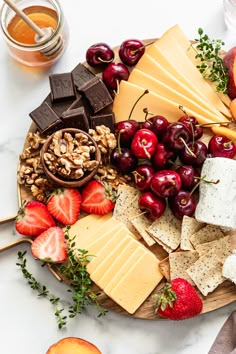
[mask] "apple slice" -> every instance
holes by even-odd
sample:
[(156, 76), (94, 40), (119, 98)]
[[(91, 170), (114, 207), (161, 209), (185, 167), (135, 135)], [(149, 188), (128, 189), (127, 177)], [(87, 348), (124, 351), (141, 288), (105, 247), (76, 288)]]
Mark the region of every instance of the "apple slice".
[(95, 346), (91, 343), (85, 340), (79, 338), (73, 337), (68, 337), (60, 340), (51, 346), (48, 350), (46, 354), (98, 354), (102, 354), (102, 352)]

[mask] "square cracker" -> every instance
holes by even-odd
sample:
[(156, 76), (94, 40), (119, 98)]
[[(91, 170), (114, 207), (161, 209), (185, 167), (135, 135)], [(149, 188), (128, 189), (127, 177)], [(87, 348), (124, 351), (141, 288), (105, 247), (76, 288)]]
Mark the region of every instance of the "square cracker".
[(224, 235), (220, 227), (218, 226), (207, 224), (209, 225), (207, 225), (195, 233), (190, 236), (190, 240), (195, 250), (197, 245), (209, 242), (220, 239), (220, 238), (224, 237)]
[(180, 244), (181, 234), (181, 221), (174, 216), (169, 208), (167, 207), (163, 215), (158, 219), (152, 223), (152, 224), (147, 230), (150, 235), (158, 240), (160, 240), (162, 244), (165, 244), (169, 248), (173, 250), (177, 249), (178, 248)]
[(118, 188), (118, 198), (117, 198), (113, 212), (113, 217), (117, 220), (121, 222), (135, 235), (137, 239), (140, 239), (141, 237), (140, 233), (137, 230), (131, 223), (130, 219), (136, 215), (140, 214), (140, 210), (138, 204), (140, 193), (137, 189), (131, 186), (124, 184), (120, 184)]
[(193, 281), (186, 271), (186, 270), (198, 260), (199, 256), (197, 251), (181, 251), (177, 252), (174, 252), (169, 255), (170, 270), (170, 274), (171, 280), (180, 277), (188, 281), (190, 284), (195, 285)]
[(190, 241), (190, 236), (198, 231), (205, 226), (205, 224), (197, 221), (194, 217), (190, 217), (185, 215), (184, 216), (182, 220), (181, 233), (181, 237), (180, 248), (183, 250), (194, 250), (194, 248)]
[(229, 235), (219, 239), (220, 240), (216, 240), (198, 245), (196, 246), (196, 250), (198, 253), (200, 257), (207, 253), (208, 252), (212, 249), (217, 255), (220, 261), (226, 258), (231, 252), (232, 243), (231, 242), (232, 236)]
[(189, 267), (186, 271), (202, 294), (206, 296), (211, 292), (215, 290), (219, 285), (223, 283), (225, 279), (222, 275), (222, 271), (220, 263), (218, 258), (213, 249), (207, 252), (204, 256), (200, 257), (193, 265)]
[(168, 281), (170, 281), (171, 277), (170, 279), (170, 270), (169, 257), (167, 257), (165, 258), (159, 262), (158, 266), (160, 271), (164, 276), (167, 280)]
[(149, 220), (145, 215), (140, 215), (136, 217), (131, 219), (130, 220), (131, 223), (139, 233), (147, 244), (149, 246), (151, 246), (155, 244), (156, 242), (156, 240), (150, 236), (148, 232), (146, 231), (148, 227), (150, 227), (153, 222), (154, 221)]
[(174, 252), (172, 251), (174, 250), (161, 241), (156, 237), (152, 235), (151, 235), (152, 237), (156, 242), (157, 243), (161, 246), (162, 246), (163, 249), (168, 253)]

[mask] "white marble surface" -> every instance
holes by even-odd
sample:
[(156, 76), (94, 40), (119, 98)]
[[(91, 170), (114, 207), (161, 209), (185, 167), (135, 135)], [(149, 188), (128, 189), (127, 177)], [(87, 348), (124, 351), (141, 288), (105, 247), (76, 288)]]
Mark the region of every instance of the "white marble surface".
[[(76, 336), (89, 340), (98, 346), (103, 354), (206, 354), (223, 323), (234, 308), (235, 303), (211, 313), (181, 322), (134, 320), (111, 312), (101, 319), (97, 319), (95, 309), (91, 308), (76, 319), (70, 321), (66, 329), (58, 331), (51, 306), (46, 300), (38, 298), (26, 284), (16, 264), (18, 250), (24, 250), (27, 246), (18, 247), (1, 253), (0, 260), (0, 352), (11, 354), (45, 354), (49, 346), (56, 341), (66, 336)], [(195, 2), (184, 0), (174, 1), (168, 0), (162, 1), (152, 0), (140, 1), (112, 2), (107, 0), (93, 1), (83, 1), (71, 0), (62, 2), (70, 31), (70, 42), (66, 53), (57, 65), (51, 68), (50, 72), (68, 72), (79, 62), (84, 60), (85, 52), (89, 45), (102, 41), (114, 46), (129, 38), (154, 38), (159, 36), (170, 26), (178, 22), (190, 38), (196, 38), (198, 27), (202, 27), (211, 37), (226, 39), (226, 48), (236, 44), (236, 36), (228, 34), (224, 26), (222, 0), (199, 0)], [(17, 161), (30, 123), (29, 112), (39, 104), (49, 91), (49, 87), (47, 73), (43, 74), (22, 69), (9, 58), (1, 35), (0, 40), (0, 189), (0, 219), (14, 214), (17, 209), (16, 176)], [(65, 286), (57, 282), (46, 269), (42, 269), (33, 261), (29, 259), (30, 266), (35, 275), (61, 297), (65, 292)], [(0, 225), (0, 246), (19, 237), (15, 232), (13, 223)]]

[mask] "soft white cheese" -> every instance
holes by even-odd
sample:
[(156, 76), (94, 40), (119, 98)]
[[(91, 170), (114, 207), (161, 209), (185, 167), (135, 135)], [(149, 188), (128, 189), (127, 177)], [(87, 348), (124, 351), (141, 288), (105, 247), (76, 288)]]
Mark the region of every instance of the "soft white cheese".
[(236, 161), (231, 159), (219, 157), (207, 158), (202, 166), (201, 177), (202, 177), (209, 181), (215, 181), (220, 180), (218, 184), (202, 182), (199, 188), (199, 201), (196, 208), (195, 217), (197, 221), (221, 226), (232, 229), (236, 229)]
[(226, 278), (230, 280), (234, 283), (236, 284), (236, 250), (234, 250), (232, 254), (226, 258), (226, 259), (223, 265), (222, 270), (222, 275)]

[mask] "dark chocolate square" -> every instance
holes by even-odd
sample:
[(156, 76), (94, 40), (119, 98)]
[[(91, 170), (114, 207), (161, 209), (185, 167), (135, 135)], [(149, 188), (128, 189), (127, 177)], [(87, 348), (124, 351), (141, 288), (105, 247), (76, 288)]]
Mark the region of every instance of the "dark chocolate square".
[(65, 128), (75, 128), (80, 129), (84, 131), (88, 132), (89, 128), (89, 125), (88, 118), (85, 111), (84, 107), (81, 107), (69, 110), (68, 110), (63, 113), (61, 117)]
[(115, 122), (115, 118), (114, 113), (109, 113), (105, 114), (100, 114), (92, 116), (90, 116), (90, 127), (93, 129), (97, 128), (95, 127), (97, 126), (104, 125), (111, 129), (109, 130), (114, 133)]
[[(60, 117), (62, 113), (68, 109), (70, 109), (71, 105), (78, 99), (72, 98), (53, 102), (51, 96), (51, 92), (45, 99), (43, 102), (47, 102), (50, 107), (54, 110), (56, 114)], [(79, 94), (78, 95), (81, 97)]]
[(33, 120), (41, 134), (50, 134), (55, 131), (62, 128), (63, 127), (63, 123), (62, 121), (54, 111), (47, 103), (48, 102), (43, 102), (43, 103), (29, 114), (32, 120)]
[(64, 100), (66, 99), (75, 98), (75, 91), (73, 79), (71, 73), (63, 73), (59, 74), (53, 74), (49, 76), (49, 80), (50, 84), (52, 101)]
[(80, 92), (84, 94), (84, 95), (88, 101), (93, 111), (93, 113), (96, 113), (100, 111), (109, 105), (113, 102), (113, 100), (106, 86), (103, 81), (99, 78), (98, 77), (94, 77), (93, 79), (86, 83), (81, 87)]
[(90, 70), (83, 65), (84, 64), (79, 63), (72, 71), (72, 75), (74, 82), (75, 85), (78, 90), (86, 83), (93, 79), (96, 76)]

